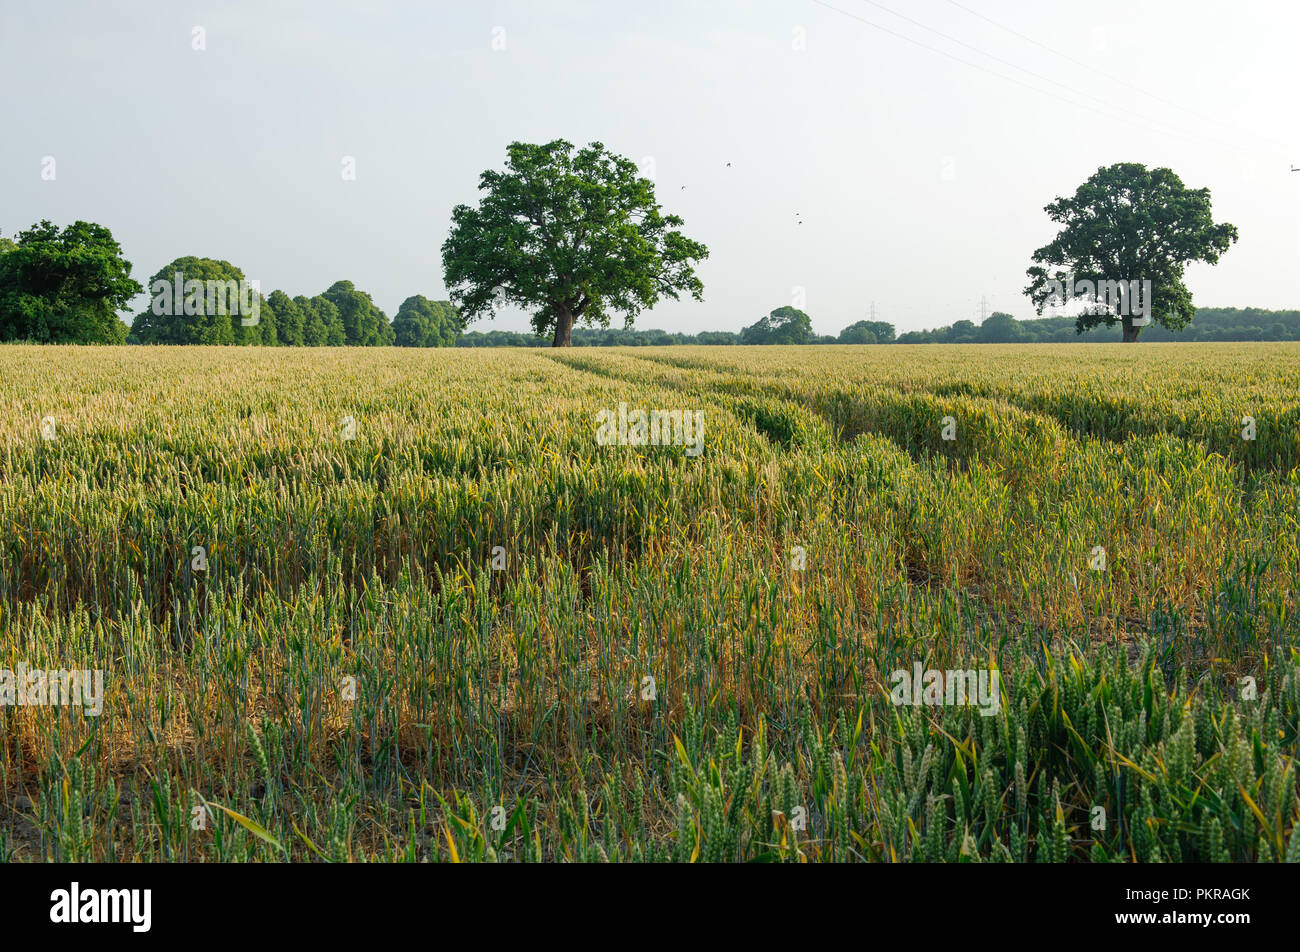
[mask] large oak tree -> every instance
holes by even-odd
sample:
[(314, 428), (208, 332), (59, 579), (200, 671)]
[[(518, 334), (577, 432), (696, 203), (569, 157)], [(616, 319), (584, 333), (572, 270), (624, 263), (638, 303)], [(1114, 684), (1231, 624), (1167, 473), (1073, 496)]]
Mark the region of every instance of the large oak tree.
[[(1173, 331), (1185, 327), (1195, 314), (1191, 293), (1183, 281), (1185, 266), (1194, 260), (1214, 264), (1238, 236), (1234, 225), (1213, 222), (1209, 189), (1188, 189), (1174, 172), (1166, 168), (1148, 169), (1139, 163), (1120, 163), (1099, 169), (1068, 198), (1059, 198), (1044, 208), (1051, 220), (1064, 226), (1054, 240), (1034, 253), (1035, 264), (1026, 271), (1032, 282), (1025, 290), (1039, 313), (1060, 296), (1057, 289), (1072, 281), (1086, 281), (1099, 288), (1101, 282), (1151, 281), (1151, 319)], [(1135, 314), (1093, 297), (1075, 322), (1079, 334), (1100, 324), (1122, 323), (1124, 342), (1136, 341), (1143, 325), (1134, 323)]]
[(678, 232), (682, 218), (661, 213), (651, 181), (639, 176), (632, 161), (609, 152), (598, 142), (579, 150), (564, 139), (540, 145), (516, 142), (509, 145), (505, 171), (484, 171), (478, 188), (485, 194), (477, 209), (461, 204), (453, 210), (451, 231), (442, 248), (446, 285), (466, 321), (494, 314), (498, 308), (512, 303), (532, 311), (533, 327), (538, 334), (552, 333), (555, 347), (570, 346), (574, 322), (608, 326), (612, 314), (621, 312), (628, 327), (639, 312), (654, 305), (663, 296), (677, 299), (682, 291), (701, 301), (703, 289), (691, 263), (707, 257), (707, 248)]
[(142, 288), (131, 276), (132, 265), (122, 257), (121, 249), (106, 226), (80, 220), (62, 229), (45, 220), (16, 235), (16, 242), (4, 238), (0, 253), (0, 340), (23, 340), (44, 343), (120, 343), (126, 338), (126, 326), (117, 315)]

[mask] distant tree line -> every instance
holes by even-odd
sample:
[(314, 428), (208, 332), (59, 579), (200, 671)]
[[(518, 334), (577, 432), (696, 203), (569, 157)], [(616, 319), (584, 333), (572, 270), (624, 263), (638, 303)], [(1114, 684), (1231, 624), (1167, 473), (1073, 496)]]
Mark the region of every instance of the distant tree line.
[[(837, 336), (813, 334), (810, 317), (801, 310), (788, 306), (777, 309), (739, 332), (705, 331), (694, 334), (676, 333), (655, 329), (647, 330), (575, 327), (572, 331), (572, 346), (626, 346), (824, 344), (849, 343), (860, 344), (893, 343), (896, 331), (891, 323), (862, 320), (846, 328)], [(534, 334), (500, 331), (464, 333), (456, 343), (461, 347), (551, 347), (550, 339)]]
[[(1075, 317), (1052, 317), (1021, 321), (1003, 312), (995, 312), (981, 324), (966, 319), (932, 330), (905, 332), (899, 336), (890, 322), (861, 320), (843, 329), (838, 335), (817, 335), (767, 318), (739, 332), (707, 331), (691, 334), (653, 329), (573, 328), (572, 346), (638, 346), (784, 344), (1053, 343), (1121, 342), (1122, 326), (1099, 326), (1078, 334)], [(1185, 341), (1208, 342), (1300, 340), (1300, 310), (1274, 311), (1255, 308), (1199, 308), (1193, 323), (1177, 333), (1154, 324), (1144, 329), (1142, 341)], [(463, 333), (455, 345), (461, 347), (550, 347), (551, 339), (524, 332), (494, 331)]]
[[(1076, 343), (1117, 342), (1123, 340), (1123, 327), (1098, 325), (1079, 333), (1073, 316), (1046, 317), (1021, 321), (1004, 312), (994, 312), (981, 325), (966, 319), (932, 330), (907, 332), (898, 336), (897, 343)], [(1197, 308), (1193, 321), (1181, 330), (1175, 331), (1154, 323), (1142, 329), (1141, 341), (1171, 342), (1176, 341), (1209, 342), (1300, 340), (1300, 310), (1274, 311), (1256, 308)]]
[[(404, 301), (391, 322), (367, 293), (343, 279), (314, 297), (294, 296), (277, 289), (266, 296), (231, 262), (190, 256), (175, 259), (152, 276), (146, 289), (131, 277), (131, 267), (107, 227), (80, 221), (61, 229), (45, 220), (11, 239), (0, 237), (0, 340), (42, 343), (106, 343), (292, 346), (387, 346), (434, 347), (454, 346), (464, 324), (460, 314), (450, 303), (413, 295)], [(147, 292), (151, 302), (134, 319), (129, 330), (117, 315), (135, 296)]]
[(316, 297), (294, 296), (277, 289), (265, 297), (250, 286), (242, 270), (228, 262), (184, 256), (171, 262), (150, 279), (151, 304), (135, 318), (127, 339), (130, 344), (232, 344), (274, 346), (392, 346), (429, 347), (453, 346), (462, 327), (458, 312), (447, 302), (432, 301), (419, 294), (405, 300), (391, 322), (367, 292), (357, 289), (351, 281), (339, 280)]
[[(414, 295), (404, 301), (391, 322), (369, 295), (343, 279), (312, 298), (276, 290), (264, 297), (231, 262), (193, 256), (178, 258), (153, 275), (146, 289), (131, 277), (132, 268), (107, 227), (80, 220), (62, 229), (44, 220), (11, 238), (0, 236), (0, 341), (63, 343), (220, 344), (278, 346), (542, 347), (553, 342), (543, 335), (502, 331), (463, 333), (464, 317), (451, 303)], [(1099, 324), (1079, 332), (1076, 316), (1045, 317), (1022, 321), (997, 311), (980, 324), (964, 319), (936, 329), (897, 334), (889, 322), (862, 320), (845, 327), (837, 336), (814, 334), (810, 317), (797, 307), (779, 307), (739, 332), (711, 331), (687, 334), (651, 329), (572, 327), (573, 346), (952, 343), (1055, 343), (1120, 341), (1124, 330), (1117, 324)], [(1178, 331), (1154, 323), (1142, 329), (1143, 341), (1300, 341), (1300, 310), (1273, 311), (1256, 308), (1198, 308), (1193, 322)], [(147, 292), (151, 301), (127, 328), (117, 315), (140, 293)]]

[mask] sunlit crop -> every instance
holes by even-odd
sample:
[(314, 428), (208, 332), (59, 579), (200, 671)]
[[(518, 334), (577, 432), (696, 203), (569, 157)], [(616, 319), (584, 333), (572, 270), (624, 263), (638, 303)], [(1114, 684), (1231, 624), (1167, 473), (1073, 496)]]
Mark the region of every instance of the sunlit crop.
[[(0, 348), (0, 669), (102, 669), (106, 692), (99, 717), (70, 705), (0, 705), (0, 858), (24, 860), (824, 860), (829, 861), (1300, 860), (1295, 772), (1300, 716), (1300, 409), (1300, 344), (1135, 346), (686, 348), (531, 350)], [(915, 666), (999, 671), (1000, 711), (892, 704), (888, 676)], [(597, 413), (623, 404), (699, 413), (703, 448), (598, 442)]]

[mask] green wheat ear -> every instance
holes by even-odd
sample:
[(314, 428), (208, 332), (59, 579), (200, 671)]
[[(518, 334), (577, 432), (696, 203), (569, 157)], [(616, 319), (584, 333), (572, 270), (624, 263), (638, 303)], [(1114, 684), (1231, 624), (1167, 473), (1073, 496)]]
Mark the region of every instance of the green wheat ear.
[(247, 733), (254, 758), (263, 778), (268, 795), (270, 791), (270, 767), (261, 736), (255, 727), (250, 722), (247, 726)]

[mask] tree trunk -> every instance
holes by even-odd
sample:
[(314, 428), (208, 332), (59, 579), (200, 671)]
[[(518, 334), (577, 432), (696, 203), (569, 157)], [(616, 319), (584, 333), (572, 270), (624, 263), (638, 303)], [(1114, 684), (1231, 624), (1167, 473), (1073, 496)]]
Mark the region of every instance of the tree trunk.
[(566, 306), (561, 305), (554, 307), (555, 316), (555, 331), (553, 341), (553, 347), (572, 347), (572, 329), (574, 322), (574, 316), (571, 310)]
[(1133, 325), (1131, 316), (1124, 316), (1122, 323), (1122, 342), (1127, 343), (1137, 342), (1141, 328)]

